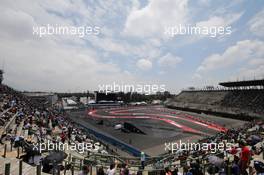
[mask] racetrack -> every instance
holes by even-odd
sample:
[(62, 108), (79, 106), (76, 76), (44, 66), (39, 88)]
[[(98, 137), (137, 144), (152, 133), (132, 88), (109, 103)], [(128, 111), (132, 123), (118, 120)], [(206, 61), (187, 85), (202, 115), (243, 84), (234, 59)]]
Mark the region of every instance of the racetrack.
[[(122, 141), (148, 153), (149, 155), (154, 156), (164, 153), (164, 146), (165, 142), (176, 142), (180, 140), (185, 141), (190, 141), (194, 142), (204, 137), (213, 135), (219, 132), (224, 132), (228, 128), (242, 125), (244, 122), (232, 119), (194, 114), (176, 110), (168, 109), (161, 106), (146, 106), (136, 107), (132, 107), (112, 108), (98, 109), (86, 111), (86, 115), (79, 118), (80, 122), (85, 123), (101, 132), (106, 133)], [(124, 123), (127, 122), (132, 124), (144, 132), (146, 134), (131, 133), (125, 133), (119, 130), (114, 129), (115, 125)], [(104, 124), (97, 124), (102, 120)]]

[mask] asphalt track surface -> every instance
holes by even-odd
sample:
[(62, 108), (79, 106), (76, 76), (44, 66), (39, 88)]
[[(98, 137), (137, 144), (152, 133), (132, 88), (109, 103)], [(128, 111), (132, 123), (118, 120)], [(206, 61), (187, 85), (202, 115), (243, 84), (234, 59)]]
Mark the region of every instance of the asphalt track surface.
[[(142, 106), (140, 107), (129, 107), (117, 108), (99, 109), (87, 111), (85, 114), (79, 114), (75, 115), (75, 119), (82, 123), (86, 123), (88, 127), (92, 127), (98, 131), (108, 134), (149, 154), (150, 155), (155, 156), (164, 153), (164, 144), (170, 142), (176, 142), (180, 140), (188, 142), (195, 142), (204, 137), (213, 135), (219, 132), (225, 132), (228, 128), (237, 127), (243, 124), (244, 122), (237, 120), (219, 117), (202, 115), (191, 113), (165, 108), (161, 106)], [(114, 129), (115, 125), (124, 123), (127, 122), (132, 124), (145, 133), (146, 134), (130, 133), (125, 133), (119, 130)], [(98, 123), (103, 120), (103, 125)]]

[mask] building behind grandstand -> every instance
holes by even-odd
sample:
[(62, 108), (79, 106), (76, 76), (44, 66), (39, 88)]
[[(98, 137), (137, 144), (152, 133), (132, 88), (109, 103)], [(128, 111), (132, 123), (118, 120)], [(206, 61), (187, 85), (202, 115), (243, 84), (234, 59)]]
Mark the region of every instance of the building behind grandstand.
[(53, 93), (45, 92), (25, 92), (22, 94), (28, 97), (32, 100), (38, 103), (40, 103), (46, 106), (52, 106), (56, 104), (58, 100), (58, 98), (57, 94)]

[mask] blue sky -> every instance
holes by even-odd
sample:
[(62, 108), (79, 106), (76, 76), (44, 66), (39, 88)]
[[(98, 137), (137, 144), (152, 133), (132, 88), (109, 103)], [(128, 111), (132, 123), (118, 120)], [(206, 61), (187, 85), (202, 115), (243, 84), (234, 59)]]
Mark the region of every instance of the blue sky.
[[(70, 91), (97, 90), (99, 84), (108, 84), (113, 82), (129, 84), (165, 84), (168, 91), (177, 92), (190, 86), (201, 87), (208, 85), (217, 85), (218, 82), (258, 78), (264, 78), (264, 2), (260, 0), (253, 1), (239, 0), (230, 1), (224, 0), (202, 0), (198, 1), (190, 0), (135, 0), (131, 1), (115, 0), (50, 0), (46, 1), (36, 0), (21, 1), (17, 0), (1, 0), (0, 5), (0, 54), (0, 60), (5, 72), (5, 83), (19, 90), (64, 91)], [(32, 26), (44, 26), (48, 24), (52, 25), (81, 26), (100, 26), (100, 35), (89, 35), (82, 38), (76, 36), (52, 35), (41, 37), (32, 35)], [(176, 35), (172, 37), (165, 36), (164, 29), (169, 26), (175, 26), (180, 25), (195, 25), (231, 27), (232, 31), (230, 35), (211, 37), (204, 35)]]

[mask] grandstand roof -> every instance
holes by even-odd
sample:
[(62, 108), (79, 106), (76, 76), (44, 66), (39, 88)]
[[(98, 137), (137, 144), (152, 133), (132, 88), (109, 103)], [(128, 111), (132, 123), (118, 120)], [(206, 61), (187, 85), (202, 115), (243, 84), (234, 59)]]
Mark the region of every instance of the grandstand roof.
[(244, 81), (228, 82), (222, 82), (218, 84), (226, 87), (238, 87), (253, 86), (264, 86), (264, 79), (260, 80), (250, 80)]
[(30, 97), (38, 97), (51, 96), (56, 95), (54, 93), (46, 92), (24, 92), (23, 94)]

